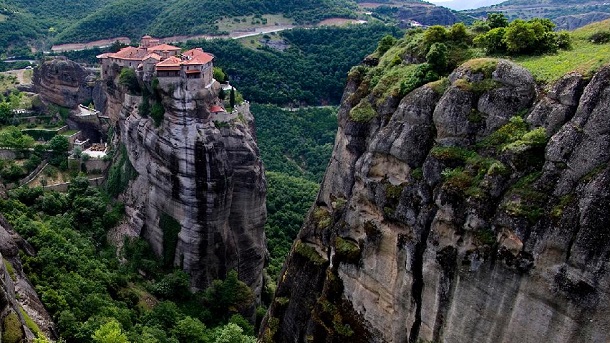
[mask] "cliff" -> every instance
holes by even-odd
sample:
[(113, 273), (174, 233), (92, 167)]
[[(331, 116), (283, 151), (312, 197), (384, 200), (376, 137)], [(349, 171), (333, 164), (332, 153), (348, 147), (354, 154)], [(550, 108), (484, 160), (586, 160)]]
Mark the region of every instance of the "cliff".
[(102, 111), (106, 110), (103, 106), (107, 100), (101, 83), (95, 81), (97, 78), (94, 71), (85, 68), (77, 63), (67, 59), (59, 57), (45, 60), (40, 66), (34, 69), (33, 78), (34, 91), (39, 94), (42, 100), (47, 104), (52, 104), (71, 109), (75, 108), (80, 104), (84, 104), (92, 102), (96, 105), (96, 109)]
[(114, 142), (118, 153), (115, 163), (123, 158), (120, 173), (130, 173), (133, 179), (121, 197), (125, 201), (130, 234), (142, 236), (150, 242), (154, 251), (163, 259), (166, 265), (180, 267), (191, 275), (191, 286), (195, 289), (204, 289), (215, 279), (222, 279), (230, 269), (235, 269), (241, 279), (259, 296), (262, 288), (262, 270), (266, 257), (266, 248), (263, 227), (266, 217), (265, 199), (266, 185), (263, 168), (253, 131), (253, 119), (247, 103), (237, 107), (233, 113), (210, 113), (209, 108), (218, 101), (219, 84), (214, 82), (211, 87), (195, 90), (186, 90), (184, 86), (159, 88), (152, 91), (159, 97), (158, 104), (162, 104), (165, 113), (157, 128), (152, 118), (139, 109), (145, 99), (122, 92), (110, 92), (110, 109), (119, 101), (122, 105), (120, 113), (108, 113), (111, 118), (117, 118), (117, 134)]
[(446, 79), (422, 86), (403, 97), (378, 98), (365, 74), (372, 68), (363, 66), (351, 73), (339, 112), (339, 127), (332, 156), (319, 193), (296, 240), (279, 279), (276, 295), (261, 329), (261, 340), (279, 342), (556, 342), (605, 342), (610, 334), (610, 276), (608, 272), (610, 211), (610, 138), (610, 67), (603, 68), (590, 79), (570, 73), (546, 90), (538, 88), (528, 71), (510, 62), (486, 59), (466, 62)]
[[(119, 83), (119, 70), (113, 70), (102, 79), (97, 79), (92, 72), (69, 60), (60, 58), (46, 61), (34, 72), (34, 84), (44, 102), (70, 108), (92, 99), (96, 108), (109, 118), (113, 129), (112, 143), (115, 159), (107, 180), (112, 192), (126, 203), (127, 221), (108, 235), (119, 246), (125, 236), (141, 236), (148, 240), (156, 253), (167, 267), (180, 267), (190, 275), (192, 289), (204, 289), (215, 279), (223, 279), (228, 271), (235, 269), (243, 281), (259, 296), (262, 288), (262, 271), (267, 255), (263, 227), (266, 217), (265, 199), (266, 185), (263, 168), (254, 134), (254, 120), (247, 103), (237, 106), (233, 113), (211, 113), (209, 109), (219, 101), (220, 86), (217, 82), (206, 88), (186, 90), (188, 83), (154, 87), (139, 80), (141, 87), (147, 87), (151, 105), (158, 104), (164, 113), (158, 124), (151, 118), (150, 105), (147, 110), (139, 109), (146, 101), (142, 95), (133, 95)], [(105, 124), (100, 123), (93, 129), (105, 134)], [(86, 129), (83, 123), (77, 122), (75, 126)]]
[(0, 215), (0, 327), (3, 342), (29, 342), (36, 338), (39, 330), (46, 337), (54, 338), (54, 325), (51, 318), (40, 301), (34, 289), (23, 272), (21, 260), (18, 254), (20, 249), (26, 253), (33, 253), (33, 249), (17, 234), (13, 230), (4, 217)]

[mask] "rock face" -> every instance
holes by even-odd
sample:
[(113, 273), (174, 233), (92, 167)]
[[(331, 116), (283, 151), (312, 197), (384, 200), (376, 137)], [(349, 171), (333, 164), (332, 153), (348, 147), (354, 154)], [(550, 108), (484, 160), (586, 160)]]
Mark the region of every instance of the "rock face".
[(54, 338), (54, 325), (49, 315), (40, 301), (37, 294), (23, 272), (21, 261), (18, 255), (19, 249), (27, 253), (34, 251), (23, 239), (14, 232), (4, 217), (0, 215), (0, 328), (3, 337), (11, 336), (17, 341), (30, 342), (37, 336), (26, 323), (26, 315), (37, 325), (47, 338)]
[(102, 84), (96, 81), (95, 73), (70, 60), (63, 58), (55, 58), (47, 60), (38, 67), (34, 69), (33, 79), (34, 91), (40, 95), (43, 101), (70, 109), (74, 108), (80, 104), (93, 101), (97, 109), (104, 112), (106, 99)]
[(368, 122), (353, 122), (349, 113), (366, 96), (366, 78), (359, 75), (350, 77), (339, 113), (339, 128), (332, 157), (317, 198), (296, 241), (279, 280), (276, 295), (261, 329), (261, 340), (279, 342), (606, 342), (610, 334), (610, 216), (610, 111), (610, 67), (603, 68), (589, 81), (576, 74), (565, 75), (548, 94), (537, 93), (533, 79), (525, 69), (503, 60), (495, 62), (472, 61), (454, 71), (445, 87), (430, 83), (404, 96), (389, 118), (379, 114)]
[[(141, 116), (138, 109), (144, 98), (119, 92), (111, 93), (121, 97), (122, 107), (120, 113), (109, 113), (110, 117), (118, 117), (116, 144), (124, 146), (123, 152), (129, 161), (127, 168), (133, 168), (136, 175), (123, 195), (132, 234), (144, 236), (167, 265), (178, 266), (191, 275), (191, 287), (202, 290), (215, 279), (223, 279), (228, 271), (235, 269), (241, 279), (259, 295), (262, 288), (262, 270), (267, 256), (263, 227), (266, 217), (266, 184), (262, 163), (253, 133), (253, 119), (247, 103), (237, 107), (233, 113), (211, 113), (208, 109), (216, 100), (220, 87), (216, 82), (212, 87), (190, 92), (181, 87), (156, 91), (165, 110), (164, 118), (157, 128), (151, 118)], [(108, 103), (118, 103), (118, 99), (112, 97)]]

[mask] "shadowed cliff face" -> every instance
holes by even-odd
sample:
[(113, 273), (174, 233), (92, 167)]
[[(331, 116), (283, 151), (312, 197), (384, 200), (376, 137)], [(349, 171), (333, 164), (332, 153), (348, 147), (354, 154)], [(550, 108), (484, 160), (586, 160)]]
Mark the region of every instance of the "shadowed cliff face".
[(120, 144), (124, 144), (128, 158), (138, 175), (130, 184), (123, 196), (130, 224), (135, 233), (144, 237), (151, 243), (154, 250), (167, 264), (180, 267), (191, 275), (191, 285), (196, 289), (203, 289), (215, 279), (224, 278), (231, 269), (238, 271), (239, 277), (259, 295), (262, 287), (262, 270), (266, 256), (266, 251), (263, 227), (266, 217), (265, 199), (266, 185), (262, 164), (252, 130), (253, 119), (247, 104), (238, 108), (239, 114), (210, 114), (208, 108), (218, 93), (218, 84), (210, 89), (204, 89), (197, 92), (187, 91), (179, 87), (161, 96), (165, 111), (164, 120), (158, 128), (154, 126), (152, 119), (140, 117), (137, 107), (142, 101), (141, 97), (124, 95), (118, 125), (120, 129)]
[(34, 89), (45, 103), (50, 103), (71, 109), (76, 107), (80, 104), (87, 103), (93, 101), (97, 109), (101, 111), (105, 111), (106, 95), (100, 82), (96, 82), (95, 72), (87, 69), (75, 62), (64, 58), (53, 58), (44, 62), (38, 67), (34, 69), (33, 80)]
[[(285, 265), (274, 300), (261, 330), (262, 341), (289, 342), (538, 342), (605, 342), (610, 334), (609, 268), (610, 152), (610, 67), (603, 68), (590, 81), (577, 74), (568, 74), (547, 91), (536, 92), (534, 80), (526, 70), (507, 61), (472, 60), (459, 68), (446, 80), (426, 85), (399, 99), (374, 99), (361, 72), (351, 74), (339, 113), (339, 127), (333, 154), (315, 204), (312, 208)], [(355, 121), (349, 112), (364, 99), (376, 110), (376, 116), (367, 122)]]

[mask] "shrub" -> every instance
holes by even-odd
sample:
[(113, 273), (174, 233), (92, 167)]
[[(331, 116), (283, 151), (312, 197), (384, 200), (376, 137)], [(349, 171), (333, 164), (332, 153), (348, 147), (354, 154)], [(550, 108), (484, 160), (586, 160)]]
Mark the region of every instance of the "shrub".
[(10, 312), (4, 319), (3, 323), (2, 340), (3, 343), (20, 343), (24, 338), (24, 333), (22, 329), (21, 324), (17, 315), (15, 312)]
[(396, 38), (391, 35), (387, 34), (389, 35), (384, 36), (379, 42), (377, 49), (377, 52), (381, 58), (396, 42)]
[(153, 120), (156, 127), (160, 125), (164, 118), (164, 116), (165, 110), (161, 103), (156, 103), (152, 106), (151, 115), (151, 116)]
[(358, 105), (351, 109), (349, 115), (350, 119), (356, 122), (367, 122), (374, 118), (377, 114), (373, 108), (370, 102), (363, 98)]
[(132, 94), (140, 94), (141, 90), (137, 76), (134, 70), (130, 68), (122, 68), (119, 77), (119, 84), (127, 88), (128, 92)]
[(440, 73), (444, 71), (447, 66), (448, 50), (447, 46), (443, 43), (433, 43), (426, 55), (426, 59), (429, 65), (436, 71)]
[(506, 52), (507, 49), (506, 44), (504, 41), (504, 36), (506, 32), (506, 29), (502, 27), (503, 28), (496, 28), (478, 36), (474, 40), (474, 44), (484, 49), (487, 54), (498, 54)]
[(436, 43), (442, 43), (446, 41), (448, 37), (448, 33), (445, 27), (439, 25), (435, 25), (428, 28), (424, 33), (424, 44), (429, 47)]
[(592, 34), (589, 38), (590, 42), (594, 43), (595, 44), (602, 44), (610, 42), (610, 31), (599, 31)]

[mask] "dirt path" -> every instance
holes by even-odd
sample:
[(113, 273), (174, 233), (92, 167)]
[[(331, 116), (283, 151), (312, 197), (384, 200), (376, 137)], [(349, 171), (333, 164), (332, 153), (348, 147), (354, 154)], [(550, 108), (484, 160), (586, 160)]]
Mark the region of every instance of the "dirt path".
[(19, 84), (23, 84), (22, 85), (31, 83), (31, 81), (30, 77), (26, 77), (25, 75), (26, 69), (20, 69), (16, 70), (12, 70), (1, 73), (7, 75), (12, 75), (16, 77)]

